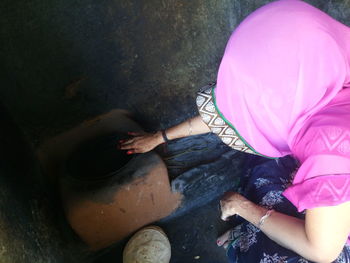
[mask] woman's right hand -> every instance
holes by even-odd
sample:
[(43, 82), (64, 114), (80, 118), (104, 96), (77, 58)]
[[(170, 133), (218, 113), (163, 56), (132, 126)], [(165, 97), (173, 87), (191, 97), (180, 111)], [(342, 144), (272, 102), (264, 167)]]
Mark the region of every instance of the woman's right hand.
[(148, 152), (152, 150), (160, 144), (164, 142), (161, 132), (153, 133), (146, 133), (130, 132), (127, 134), (132, 136), (134, 137), (124, 140), (120, 140), (119, 143), (119, 148), (122, 150), (127, 150), (127, 154), (139, 153), (143, 153)]
[(221, 219), (225, 221), (230, 217), (234, 215), (239, 214), (239, 210), (246, 207), (246, 203), (251, 203), (247, 199), (238, 193), (229, 191), (224, 194), (220, 201), (221, 215)]

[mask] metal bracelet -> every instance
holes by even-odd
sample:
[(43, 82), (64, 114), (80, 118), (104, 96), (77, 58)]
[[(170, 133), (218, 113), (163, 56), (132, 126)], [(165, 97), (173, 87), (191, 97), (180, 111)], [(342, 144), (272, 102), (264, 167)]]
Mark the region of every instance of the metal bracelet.
[(259, 222), (257, 227), (260, 228), (261, 228), (261, 227), (266, 219), (275, 211), (272, 209), (270, 210), (268, 210), (265, 215), (260, 218)]

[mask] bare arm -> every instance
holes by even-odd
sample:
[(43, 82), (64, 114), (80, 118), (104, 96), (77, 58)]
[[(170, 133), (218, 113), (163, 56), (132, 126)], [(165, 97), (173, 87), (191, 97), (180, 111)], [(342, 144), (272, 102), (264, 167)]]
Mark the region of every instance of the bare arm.
[[(129, 134), (135, 136), (135, 137), (124, 141), (120, 141), (120, 149), (124, 150), (128, 150), (128, 154), (135, 153), (140, 153), (147, 152), (153, 149), (164, 141), (161, 131), (156, 132), (158, 133), (151, 134), (147, 134), (131, 133)], [(191, 135), (195, 135), (210, 132), (209, 128), (202, 120), (201, 116), (196, 116), (166, 130), (165, 131), (166, 135), (169, 140), (185, 137)]]
[(208, 126), (203, 122), (202, 118), (199, 115), (197, 116), (177, 125), (166, 130), (166, 134), (169, 139), (171, 140), (184, 137), (191, 135), (194, 135), (206, 133), (210, 132), (210, 130)]
[[(350, 231), (350, 201), (337, 206), (316, 208), (306, 211), (306, 216), (305, 221), (291, 216), (276, 212), (272, 213), (265, 221), (260, 229), (271, 239), (282, 246), (292, 250), (303, 257), (310, 260), (321, 263), (326, 262), (332, 262), (340, 253), (346, 241)], [(262, 216), (266, 214), (268, 210), (253, 203), (236, 193), (231, 193), (231, 196), (226, 195), (223, 200), (222, 211), (223, 211), (222, 218), (224, 219), (233, 214), (237, 214), (253, 224), (257, 226)]]

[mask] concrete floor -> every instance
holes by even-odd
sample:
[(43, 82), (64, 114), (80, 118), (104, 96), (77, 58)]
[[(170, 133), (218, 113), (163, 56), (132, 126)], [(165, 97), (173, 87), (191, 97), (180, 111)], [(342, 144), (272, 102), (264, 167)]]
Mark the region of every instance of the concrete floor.
[[(205, 134), (181, 139), (170, 142), (165, 153), (163, 148), (158, 149), (159, 153), (166, 162), (170, 176), (174, 178), (171, 183), (173, 190), (181, 193), (184, 197), (181, 207), (168, 217), (155, 223), (163, 228), (167, 234), (172, 246), (172, 255), (171, 262), (188, 263), (192, 262), (217, 263), (227, 262), (225, 250), (216, 246), (216, 238), (231, 226), (227, 223), (221, 220), (218, 205), (220, 197), (228, 190), (237, 190), (240, 177), (246, 174), (247, 170), (257, 164), (265, 161), (266, 159), (252, 155), (236, 152), (222, 143), (218, 137), (213, 134)], [(128, 238), (118, 244), (96, 254), (94, 263), (122, 262), (122, 250)]]
[[(222, 233), (229, 228), (228, 224), (219, 219), (220, 214), (218, 208), (218, 200), (214, 200), (203, 206), (195, 209), (194, 209), (179, 217), (161, 221), (156, 223), (156, 225), (161, 226), (165, 231), (171, 243), (172, 251), (171, 263), (223, 263), (227, 262), (226, 253), (224, 249), (217, 246), (215, 242), (217, 237)], [(125, 241), (96, 256), (94, 263), (103, 263), (122, 262), (122, 250), (126, 242)]]

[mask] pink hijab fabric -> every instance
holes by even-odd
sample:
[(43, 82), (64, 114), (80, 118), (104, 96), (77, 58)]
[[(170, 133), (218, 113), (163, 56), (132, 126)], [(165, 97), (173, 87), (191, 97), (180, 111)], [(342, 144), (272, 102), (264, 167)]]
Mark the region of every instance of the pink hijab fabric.
[(296, 174), (292, 184), (283, 194), (297, 207), (299, 211), (316, 207), (336, 205), (350, 200), (350, 89), (347, 88), (340, 91), (336, 97), (326, 106), (321, 110), (310, 118), (299, 133), (292, 148), (293, 155), (302, 163)]
[(215, 92), (216, 106), (224, 116), (244, 139), (256, 152), (269, 157), (281, 157), (292, 153), (291, 149), (296, 137), (308, 119), (328, 104), (342, 88), (350, 86), (350, 72), (349, 68), (350, 54), (350, 29), (318, 9), (304, 2), (297, 0), (281, 0), (266, 5), (254, 12), (245, 19), (232, 34), (227, 45), (219, 70)]
[(350, 200), (350, 88), (350, 28), (333, 19), (328, 15), (306, 3), (298, 0), (281, 0), (269, 4), (257, 10), (245, 19), (230, 37), (220, 66), (215, 93), (217, 109), (255, 151), (267, 157), (280, 157), (291, 154), (299, 160), (301, 165), (295, 176), (293, 183), (283, 194), (301, 211), (315, 207), (336, 205)]
[[(345, 202), (350, 201), (350, 87), (340, 91), (332, 101), (309, 119), (299, 133), (292, 148), (293, 155), (302, 163), (296, 174), (292, 185), (285, 190), (283, 195), (297, 207), (298, 211), (302, 211), (306, 209), (311, 209), (316, 207), (331, 206), (337, 205)], [(350, 245), (350, 236), (346, 242)]]

